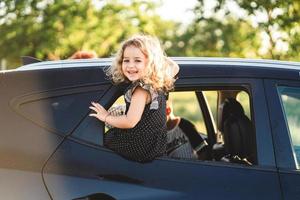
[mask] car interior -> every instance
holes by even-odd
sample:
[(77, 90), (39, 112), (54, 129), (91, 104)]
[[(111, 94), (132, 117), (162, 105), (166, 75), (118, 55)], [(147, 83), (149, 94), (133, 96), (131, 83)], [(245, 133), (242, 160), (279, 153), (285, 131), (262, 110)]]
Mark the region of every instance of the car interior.
[[(214, 92), (217, 96), (216, 111), (215, 115), (216, 119), (213, 119), (214, 115), (203, 115), (209, 120), (203, 120), (206, 121), (217, 122), (213, 132), (207, 131), (207, 138), (211, 137), (213, 139), (207, 140), (208, 146), (209, 148), (203, 153), (209, 154), (203, 157), (209, 158), (209, 160), (250, 165), (256, 164), (256, 153), (255, 134), (252, 121), (251, 120), (251, 116), (248, 117), (245, 112), (246, 108), (250, 116), (250, 99), (248, 93), (242, 90), (222, 90), (224, 89)], [(244, 94), (244, 99), (239, 99), (239, 95), (240, 93)], [(206, 100), (205, 104), (210, 108), (210, 102)], [(243, 100), (244, 106), (239, 102)]]
[(223, 140), (221, 143), (223, 145), (213, 145), (212, 151), (214, 155), (214, 159), (229, 162), (245, 164), (251, 165), (256, 163), (256, 153), (255, 134), (252, 122), (246, 115), (243, 107), (240, 102), (236, 99), (237, 95), (240, 91), (219, 91), (220, 97), (218, 109), (218, 129), (221, 133)]

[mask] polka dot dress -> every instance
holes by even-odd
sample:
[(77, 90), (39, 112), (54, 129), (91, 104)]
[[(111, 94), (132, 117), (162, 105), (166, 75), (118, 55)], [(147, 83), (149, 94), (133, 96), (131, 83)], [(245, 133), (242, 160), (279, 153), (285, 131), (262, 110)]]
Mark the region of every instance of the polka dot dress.
[(162, 93), (153, 93), (154, 91), (149, 88), (150, 87), (141, 83), (137, 83), (130, 86), (125, 95), (126, 109), (126, 114), (130, 105), (130, 99), (131, 95), (136, 87), (139, 86), (149, 91), (151, 95), (152, 102), (146, 105), (143, 113), (141, 119), (134, 128), (128, 129), (111, 128), (105, 135), (104, 143), (106, 147), (113, 150), (125, 158), (131, 160), (141, 162), (148, 162), (165, 153), (167, 140), (166, 135), (166, 115), (165, 111), (166, 105), (165, 95)]

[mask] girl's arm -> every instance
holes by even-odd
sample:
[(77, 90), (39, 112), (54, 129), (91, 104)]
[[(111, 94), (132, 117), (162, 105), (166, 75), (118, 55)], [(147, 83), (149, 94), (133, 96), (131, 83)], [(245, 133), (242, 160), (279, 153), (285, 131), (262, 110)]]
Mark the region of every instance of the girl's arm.
[(89, 115), (95, 117), (97, 117), (96, 118), (113, 126), (114, 127), (126, 129), (133, 128), (140, 120), (144, 110), (146, 103), (150, 101), (150, 94), (145, 90), (140, 87), (137, 87), (134, 91), (132, 95), (131, 103), (128, 111), (126, 115), (116, 116), (109, 115), (109, 114), (100, 104), (92, 102), (92, 106), (89, 107), (97, 113), (93, 113)]

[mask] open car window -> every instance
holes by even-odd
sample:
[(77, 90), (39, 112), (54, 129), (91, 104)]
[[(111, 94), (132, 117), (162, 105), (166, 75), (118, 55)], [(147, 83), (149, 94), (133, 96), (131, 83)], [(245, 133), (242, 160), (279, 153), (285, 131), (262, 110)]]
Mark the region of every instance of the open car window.
[[(168, 142), (169, 150), (167, 147), (167, 156), (174, 159), (183, 159), (204, 160), (250, 165), (254, 165), (257, 163), (256, 152), (255, 131), (253, 121), (251, 115), (251, 99), (249, 93), (246, 89), (236, 88), (229, 89), (220, 87), (213, 89), (185, 90), (170, 92), (168, 101), (172, 101), (173, 111), (174, 115), (188, 121), (194, 128), (188, 127), (184, 136), (180, 135), (171, 136), (168, 131)], [(123, 96), (120, 96), (110, 108), (125, 104)], [(184, 130), (188, 125), (183, 125), (179, 129)], [(106, 131), (108, 130), (106, 126)]]

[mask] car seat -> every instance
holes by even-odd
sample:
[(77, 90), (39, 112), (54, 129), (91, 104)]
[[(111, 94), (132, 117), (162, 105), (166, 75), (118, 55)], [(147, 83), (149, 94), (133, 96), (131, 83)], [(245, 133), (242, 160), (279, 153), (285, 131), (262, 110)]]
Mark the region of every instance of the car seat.
[(248, 164), (256, 164), (256, 149), (255, 134), (252, 122), (249, 119), (245, 114), (242, 106), (236, 99), (232, 98), (226, 98), (223, 104), (220, 108), (219, 129), (223, 134), (225, 153), (225, 158), (229, 158), (230, 162), (238, 162)]

